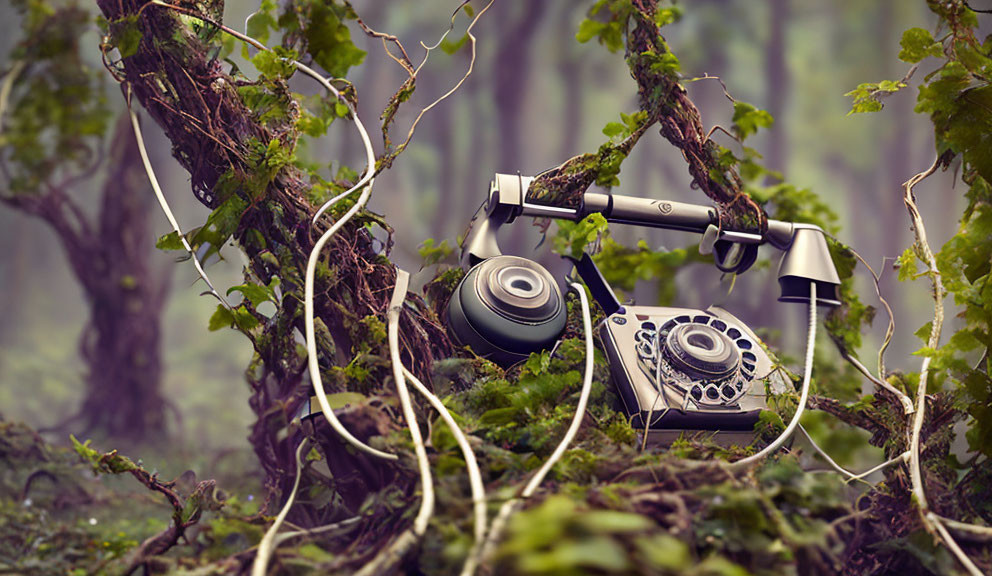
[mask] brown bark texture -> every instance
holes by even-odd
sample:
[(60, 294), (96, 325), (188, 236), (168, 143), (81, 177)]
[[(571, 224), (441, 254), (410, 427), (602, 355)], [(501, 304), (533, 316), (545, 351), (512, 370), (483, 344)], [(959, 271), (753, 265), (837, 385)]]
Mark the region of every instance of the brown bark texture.
[[(179, 22), (175, 12), (137, 0), (99, 0), (97, 4), (110, 22), (137, 15), (142, 38), (136, 52), (122, 61), (118, 76), (172, 142), (174, 156), (191, 175), (193, 191), (203, 204), (214, 209), (224, 200), (215, 193), (222, 178), (248, 178), (256, 168), (250, 164), (250, 143), (277, 140), (291, 146), (299, 134), (291, 128), (267, 127), (246, 107), (235, 88), (239, 83), (212, 54), (210, 47)], [(284, 296), (275, 317), (263, 320), (261, 329), (249, 335), (255, 348), (255, 360), (246, 372), (252, 390), (249, 402), (257, 417), (249, 438), (265, 471), (270, 493), (287, 493), (293, 481), (295, 434), (283, 434), (310, 394), (305, 355), (299, 353), (295, 334), (303, 334), (303, 275), (312, 245), (324, 230), (324, 221), (315, 228), (310, 219), (316, 209), (306, 197), (312, 183), (299, 170), (289, 165), (280, 170), (257, 197), (244, 197), (247, 206), (234, 239), (250, 260), (250, 275), (265, 285), (278, 275)], [(315, 291), (315, 310), (320, 361), (328, 393), (343, 390), (344, 380), (331, 373), (333, 367), (351, 361), (355, 326), (368, 317), (384, 319), (395, 277), (395, 268), (385, 257), (390, 246), (382, 249), (365, 226), (370, 221), (381, 222), (365, 211), (346, 225), (329, 243), (323, 259), (333, 274), (318, 275)], [(401, 317), (401, 353), (407, 367), (428, 382), (433, 361), (450, 355), (451, 347), (440, 321), (419, 297), (412, 294)], [(329, 463), (336, 479), (382, 474), (382, 465), (354, 452), (344, 452)], [(372, 393), (390, 389), (386, 362), (369, 377)], [(380, 411), (377, 421), (387, 430), (399, 427), (399, 419)], [(321, 518), (295, 518), (303, 526), (327, 521)], [(356, 508), (360, 500), (345, 503)]]

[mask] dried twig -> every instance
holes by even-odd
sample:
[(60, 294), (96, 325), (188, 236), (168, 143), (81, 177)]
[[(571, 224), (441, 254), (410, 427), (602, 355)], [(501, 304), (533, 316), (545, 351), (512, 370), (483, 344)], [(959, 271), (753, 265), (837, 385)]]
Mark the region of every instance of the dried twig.
[[(383, 165), (380, 169), (387, 167), (393, 158), (403, 151), (410, 142), (419, 123), (425, 114), (457, 91), (473, 72), (476, 59), (476, 38), (471, 32), (479, 20), (490, 8), (496, 0), (490, 0), (486, 6), (476, 14), (466, 30), (466, 35), (469, 40), (471, 48), (471, 56), (468, 68), (465, 73), (453, 87), (420, 111), (409, 129), (405, 140), (383, 158)], [(414, 82), (420, 70), (426, 62), (430, 51), (440, 44), (440, 40), (434, 47), (423, 46), (427, 51), (423, 60), (411, 75), (406, 82)], [(457, 10), (452, 17), (452, 26), (456, 14)]]
[[(878, 378), (884, 381), (886, 377), (885, 373), (884, 354), (890, 343), (895, 330), (894, 314), (892, 309), (887, 300), (882, 295), (880, 284), (880, 277), (862, 256), (854, 249), (848, 247), (848, 249), (862, 264), (871, 274), (877, 298), (886, 311), (888, 319), (886, 331), (883, 342), (879, 348), (877, 361), (878, 369)], [(899, 392), (900, 401), (909, 400), (905, 395)], [(910, 413), (911, 410), (905, 413)]]

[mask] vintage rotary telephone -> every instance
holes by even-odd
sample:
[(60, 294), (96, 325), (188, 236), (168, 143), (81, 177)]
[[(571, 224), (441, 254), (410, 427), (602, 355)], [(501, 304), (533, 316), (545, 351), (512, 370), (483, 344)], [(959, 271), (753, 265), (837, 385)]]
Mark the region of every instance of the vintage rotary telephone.
[[(461, 262), (469, 271), (453, 294), (446, 313), (450, 333), (458, 342), (502, 365), (510, 365), (526, 358), (530, 353), (553, 347), (565, 328), (566, 312), (563, 296), (551, 273), (535, 261), (501, 254), (496, 235), (499, 228), (521, 216), (546, 217), (579, 220), (592, 213), (600, 213), (610, 222), (702, 233), (701, 250), (712, 252), (717, 267), (724, 272), (743, 272), (755, 262), (758, 246), (767, 243), (785, 252), (779, 268), (780, 302), (808, 302), (814, 282), (817, 305), (839, 306), (839, 278), (830, 256), (823, 231), (816, 226), (770, 220), (764, 235), (721, 228), (715, 207), (588, 192), (576, 210), (527, 202), (527, 190), (533, 178), (497, 173), (482, 213), (474, 217), (462, 246)], [(766, 388), (779, 393), (786, 387), (755, 334), (727, 311), (713, 306), (707, 310), (643, 306), (622, 306), (587, 253), (574, 266), (607, 316), (600, 333), (609, 361), (612, 377), (633, 426), (660, 435), (695, 430), (719, 431), (723, 436), (748, 436), (766, 405)]]

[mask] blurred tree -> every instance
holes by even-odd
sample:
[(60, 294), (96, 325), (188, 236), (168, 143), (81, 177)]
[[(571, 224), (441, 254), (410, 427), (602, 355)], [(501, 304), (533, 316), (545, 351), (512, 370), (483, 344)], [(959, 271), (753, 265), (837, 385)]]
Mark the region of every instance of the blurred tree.
[[(492, 88), (492, 96), (495, 109), (495, 129), (498, 134), (499, 146), (495, 166), (497, 171), (513, 173), (519, 171), (525, 173), (535, 169), (533, 161), (527, 157), (528, 141), (535, 136), (527, 127), (527, 99), (542, 97), (534, 89), (531, 79), (534, 44), (549, 6), (547, 1), (513, 5), (512, 16), (507, 15), (500, 25), (504, 27), (496, 47)], [(507, 238), (505, 249), (510, 253), (524, 253), (527, 237), (522, 234), (514, 234)], [(571, 99), (572, 94), (565, 94), (565, 100)]]
[[(102, 91), (102, 74), (92, 69), (80, 56), (79, 40), (89, 21), (88, 13), (72, 1), (46, 10), (37, 2), (19, 3), (27, 32), (17, 48), (11, 69), (4, 79), (0, 121), (7, 120), (0, 142), (1, 166), (9, 187), (0, 197), (2, 204), (45, 222), (55, 234), (90, 307), (90, 318), (80, 338), (80, 354), (86, 366), (86, 395), (78, 414), (57, 428), (81, 422), (86, 433), (99, 432), (136, 442), (163, 434), (167, 402), (161, 394), (160, 320), (171, 276), (149, 266), (151, 234), (146, 223), (151, 193), (127, 116), (120, 117), (111, 136), (109, 152), (105, 159), (101, 144), (108, 114)], [(83, 207), (87, 182), (103, 170), (106, 174), (99, 209), (93, 217)]]
[[(788, 52), (787, 33), (791, 17), (790, 0), (772, 0), (768, 6), (770, 14), (770, 29), (769, 38), (766, 44), (765, 69), (765, 84), (767, 92), (767, 110), (775, 118), (784, 118), (791, 84), (787, 59)], [(784, 171), (788, 168), (786, 164), (788, 143), (786, 130), (772, 130), (769, 135), (768, 147), (764, 162), (771, 170)]]
[[(561, 126), (558, 153), (558, 158), (567, 158), (577, 153), (584, 124), (585, 86), (585, 67), (574, 42), (569, 42), (561, 48), (561, 56), (558, 61), (557, 70), (561, 83), (562, 103)], [(557, 25), (553, 35), (557, 39), (567, 39), (574, 35), (575, 19), (583, 7), (580, 3), (560, 3), (557, 7), (558, 12), (554, 15)]]

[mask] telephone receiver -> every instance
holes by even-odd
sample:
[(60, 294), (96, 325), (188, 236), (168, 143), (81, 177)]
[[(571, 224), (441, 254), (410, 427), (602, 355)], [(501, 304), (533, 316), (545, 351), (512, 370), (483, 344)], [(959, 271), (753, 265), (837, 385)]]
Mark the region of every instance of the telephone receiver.
[[(473, 219), (462, 245), (461, 262), (469, 271), (452, 296), (447, 313), (448, 326), (458, 342), (471, 347), (475, 353), (506, 366), (525, 359), (531, 353), (553, 347), (566, 327), (566, 312), (563, 295), (551, 274), (541, 265), (528, 259), (502, 254), (497, 239), (498, 229), (522, 216), (578, 220), (599, 212), (608, 222), (690, 232), (701, 234), (700, 249), (713, 255), (716, 266), (723, 272), (742, 273), (755, 262), (759, 245), (768, 244), (784, 252), (778, 271), (780, 291), (779, 302), (808, 302), (811, 284), (816, 283), (817, 305), (839, 306), (839, 277), (831, 257), (823, 230), (814, 225), (770, 220), (763, 235), (721, 227), (715, 207), (585, 191), (577, 208), (567, 208), (527, 202), (527, 190), (535, 178), (496, 173), (483, 209)], [(609, 318), (624, 309), (590, 257), (586, 253), (574, 266)]]

